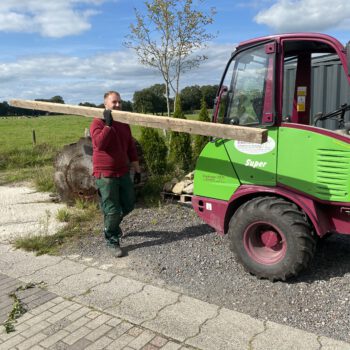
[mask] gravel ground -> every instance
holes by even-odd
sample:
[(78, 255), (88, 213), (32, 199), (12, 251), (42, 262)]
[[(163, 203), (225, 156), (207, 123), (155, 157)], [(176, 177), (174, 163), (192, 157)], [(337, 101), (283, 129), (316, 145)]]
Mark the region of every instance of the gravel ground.
[(110, 269), (140, 280), (169, 288), (206, 301), (262, 319), (266, 319), (323, 335), (350, 342), (349, 306), (350, 300), (350, 237), (342, 236), (333, 236), (322, 242), (309, 269), (293, 280), (273, 283), (266, 280), (260, 280), (246, 272), (236, 261), (228, 246), (228, 238), (219, 236), (208, 226), (199, 219), (191, 208), (173, 204), (166, 204), (159, 208), (144, 209), (139, 207), (124, 220), (122, 227), (126, 235), (121, 242), (128, 252), (126, 257), (116, 260), (105, 245), (102, 236), (89, 236), (61, 252), (65, 255), (79, 254), (86, 258), (92, 258), (104, 264), (110, 264)]

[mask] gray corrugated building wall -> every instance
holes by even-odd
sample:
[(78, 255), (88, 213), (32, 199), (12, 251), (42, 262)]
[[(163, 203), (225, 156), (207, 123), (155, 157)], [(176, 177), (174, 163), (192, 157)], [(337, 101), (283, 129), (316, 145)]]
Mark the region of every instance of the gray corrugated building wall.
[[(344, 70), (337, 56), (333, 55), (328, 55), (324, 57), (313, 59), (311, 82), (311, 120), (313, 120), (313, 116), (319, 112), (327, 113), (335, 110), (345, 103), (350, 103), (350, 90)], [(291, 60), (285, 66), (284, 94), (283, 101), (283, 116), (291, 115), (294, 91), (296, 67), (295, 61)], [(317, 126), (333, 130), (338, 128), (337, 122), (333, 120), (326, 120), (317, 124)], [(350, 112), (347, 112), (345, 120), (348, 122), (350, 121)]]

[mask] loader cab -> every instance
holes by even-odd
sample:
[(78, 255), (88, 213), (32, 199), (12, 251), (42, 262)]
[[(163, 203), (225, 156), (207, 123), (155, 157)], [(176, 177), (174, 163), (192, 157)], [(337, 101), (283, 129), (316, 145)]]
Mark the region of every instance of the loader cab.
[[(350, 104), (350, 94), (348, 68), (350, 58), (346, 56), (346, 51), (350, 52), (349, 48), (345, 49), (336, 39), (323, 34), (296, 33), (255, 39), (241, 43), (233, 54), (226, 68), (216, 100), (216, 104), (212, 121), (227, 124), (257, 127), (278, 126), (285, 122), (298, 124), (313, 125), (317, 115), (328, 113), (335, 110), (344, 103)], [(337, 120), (318, 124), (317, 126), (332, 129), (338, 129)], [(345, 118), (350, 119), (350, 115)]]

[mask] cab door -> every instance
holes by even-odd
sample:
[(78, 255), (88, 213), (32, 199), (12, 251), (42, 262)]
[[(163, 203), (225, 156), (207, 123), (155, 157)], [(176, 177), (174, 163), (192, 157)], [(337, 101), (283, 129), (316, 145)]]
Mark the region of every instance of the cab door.
[(275, 42), (266, 43), (239, 51), (233, 56), (224, 80), (224, 85), (228, 85), (228, 90), (221, 102), (217, 115), (217, 122), (252, 127), (268, 127), (268, 141), (263, 144), (257, 144), (231, 140), (225, 141), (225, 148), (241, 184), (249, 184), (271, 186), (275, 186), (276, 180), (277, 138), (277, 128), (273, 126), (275, 117), (274, 87), (275, 83)]

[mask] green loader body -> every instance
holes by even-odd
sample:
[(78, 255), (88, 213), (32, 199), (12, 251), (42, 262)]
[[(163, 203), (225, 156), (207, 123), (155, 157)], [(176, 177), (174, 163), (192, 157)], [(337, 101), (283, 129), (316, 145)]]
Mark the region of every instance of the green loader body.
[[(317, 88), (312, 86), (311, 71), (313, 58), (325, 54), (337, 55), (349, 85), (349, 55), (344, 47), (335, 39), (323, 34), (296, 33), (256, 39), (242, 43), (238, 46), (226, 68), (217, 96), (213, 122), (262, 128), (268, 129), (268, 141), (262, 145), (234, 140), (212, 139), (203, 150), (197, 162), (195, 172), (193, 206), (199, 216), (221, 234), (229, 234), (231, 249), (247, 270), (259, 277), (274, 280), (283, 280), (296, 275), (309, 264), (314, 254), (316, 238), (333, 233), (350, 234), (350, 143), (348, 114), (350, 107), (346, 99), (339, 109), (333, 112), (325, 111), (315, 116), (311, 115), (311, 92)], [(288, 91), (284, 81), (287, 67), (290, 63), (295, 66), (295, 83), (292, 91)], [(329, 130), (319, 127), (319, 122), (331, 118), (337, 122), (339, 130)], [(287, 93), (294, 96), (288, 115), (282, 112)]]

